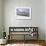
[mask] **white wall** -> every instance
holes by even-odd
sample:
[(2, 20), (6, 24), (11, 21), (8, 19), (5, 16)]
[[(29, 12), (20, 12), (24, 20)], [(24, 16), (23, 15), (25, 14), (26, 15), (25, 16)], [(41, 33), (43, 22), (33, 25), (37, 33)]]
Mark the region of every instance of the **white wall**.
[(2, 0), (0, 0), (0, 29), (1, 27), (2, 23), (1, 19), (2, 21)]
[[(45, 19), (44, 14), (44, 1), (42, 0), (4, 0), (4, 20), (5, 32), (6, 30), (8, 36), (9, 32), (9, 27), (12, 26), (16, 26), (14, 27), (19, 26), (35, 26), (39, 27), (39, 38), (41, 39), (45, 39), (45, 35), (44, 32), (45, 34), (44, 28), (45, 30), (45, 22), (43, 21), (45, 21), (44, 17)], [(15, 8), (17, 7), (32, 7), (32, 20), (16, 20), (15, 13)]]
[(45, 41), (46, 39), (46, 0), (45, 1)]
[(32, 16), (32, 18), (31, 25), (36, 26), (40, 27), (39, 28), (39, 38), (41, 39), (45, 39), (45, 7), (44, 0), (33, 0), (32, 3), (33, 1), (32, 6), (32, 10), (33, 8), (32, 13), (33, 11)]
[(3, 37), (1, 36), (2, 30), (2, 0), (0, 0), (0, 37)]

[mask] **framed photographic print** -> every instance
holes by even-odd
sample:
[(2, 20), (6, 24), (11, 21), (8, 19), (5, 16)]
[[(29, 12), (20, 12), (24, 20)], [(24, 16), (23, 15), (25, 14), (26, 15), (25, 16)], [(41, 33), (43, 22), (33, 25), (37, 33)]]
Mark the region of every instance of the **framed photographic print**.
[(31, 19), (31, 11), (32, 9), (28, 7), (17, 7), (15, 11), (16, 13), (16, 19)]

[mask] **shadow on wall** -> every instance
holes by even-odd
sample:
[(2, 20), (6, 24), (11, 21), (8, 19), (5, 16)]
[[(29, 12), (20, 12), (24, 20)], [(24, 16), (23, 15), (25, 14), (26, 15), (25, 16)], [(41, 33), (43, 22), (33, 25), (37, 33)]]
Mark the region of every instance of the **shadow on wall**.
[(3, 33), (0, 29), (0, 39), (3, 38)]

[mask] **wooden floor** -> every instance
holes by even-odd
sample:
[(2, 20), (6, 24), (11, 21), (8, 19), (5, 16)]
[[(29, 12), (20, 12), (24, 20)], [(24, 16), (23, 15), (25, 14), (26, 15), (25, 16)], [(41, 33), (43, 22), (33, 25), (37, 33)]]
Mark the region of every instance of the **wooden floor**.
[(11, 40), (7, 43), (19, 43), (30, 44), (39, 44), (45, 46), (46, 46), (46, 42), (43, 40)]
[(46, 42), (43, 40), (8, 40), (7, 44), (3, 45), (0, 45), (0, 46), (4, 46), (8, 44), (19, 44), (17, 43), (21, 44), (19, 43), (24, 44), (22, 43), (27, 44), (38, 44), (44, 46), (46, 46)]

